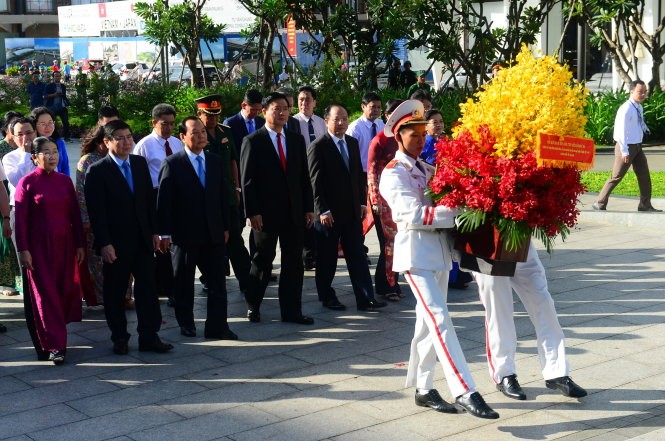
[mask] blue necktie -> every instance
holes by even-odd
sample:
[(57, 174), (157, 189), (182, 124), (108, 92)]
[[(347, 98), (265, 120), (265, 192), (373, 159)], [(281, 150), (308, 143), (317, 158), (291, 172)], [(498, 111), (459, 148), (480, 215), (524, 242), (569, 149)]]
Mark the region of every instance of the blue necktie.
[(346, 166), (347, 170), (349, 169), (349, 158), (348, 153), (346, 149), (345, 144), (343, 140), (339, 140), (338, 144), (339, 146), (340, 152)]
[(127, 182), (131, 192), (134, 193), (132, 174), (129, 162), (126, 160), (122, 163), (121, 167), (125, 178)]
[(254, 120), (252, 119), (247, 122), (248, 128), (248, 133), (250, 134), (254, 132), (255, 130)]
[(309, 135), (310, 143), (314, 141), (316, 138), (314, 128), (312, 123), (312, 119), (310, 118), (308, 122), (308, 131)]
[(203, 187), (205, 188), (206, 181), (205, 170), (203, 159), (200, 155), (196, 157), (197, 165), (197, 173), (200, 181)]

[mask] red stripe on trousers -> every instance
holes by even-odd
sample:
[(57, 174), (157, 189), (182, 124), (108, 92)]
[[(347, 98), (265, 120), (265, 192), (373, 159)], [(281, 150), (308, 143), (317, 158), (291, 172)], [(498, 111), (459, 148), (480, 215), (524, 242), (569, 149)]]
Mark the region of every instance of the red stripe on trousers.
[(468, 392), (470, 389), (466, 383), (463, 379), (451, 357), (444, 342), (439, 328), (433, 314), (424, 301), (423, 297), (417, 285), (414, 281), (409, 271), (407, 271), (406, 274), (407, 278), (411, 281), (411, 286), (415, 288), (417, 295), (427, 314), (435, 325), (437, 337), (445, 354), (447, 359), (455, 374), (459, 381)]

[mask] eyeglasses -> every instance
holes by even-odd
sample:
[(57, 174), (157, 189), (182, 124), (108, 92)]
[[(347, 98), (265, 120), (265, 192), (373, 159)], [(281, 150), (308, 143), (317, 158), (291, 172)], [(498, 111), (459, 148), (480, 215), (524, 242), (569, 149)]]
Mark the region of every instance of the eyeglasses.
[(113, 138), (114, 140), (119, 142), (126, 141), (133, 141), (133, 136), (131, 135), (127, 135), (125, 136), (113, 136)]
[(37, 126), (42, 127), (46, 127), (53, 126), (55, 125), (54, 121), (50, 120), (52, 121), (45, 122), (41, 122), (37, 123)]
[(34, 129), (33, 131), (29, 131), (16, 134), (15, 137), (20, 138), (24, 137), (29, 136), (35, 133)]
[(40, 152), (39, 151), (38, 156), (42, 156), (45, 158), (53, 158), (58, 156), (60, 152), (56, 151), (54, 152)]

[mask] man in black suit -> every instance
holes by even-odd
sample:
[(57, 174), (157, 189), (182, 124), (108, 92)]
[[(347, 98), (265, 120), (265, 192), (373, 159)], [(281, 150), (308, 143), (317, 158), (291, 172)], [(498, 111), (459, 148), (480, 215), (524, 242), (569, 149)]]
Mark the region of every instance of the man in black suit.
[(105, 135), (104, 142), (110, 153), (103, 159), (90, 166), (85, 183), (85, 196), (91, 225), (95, 239), (95, 246), (104, 261), (103, 272), (104, 276), (103, 287), (104, 309), (108, 325), (112, 333), (111, 338), (114, 343), (113, 351), (120, 355), (127, 354), (129, 336), (125, 312), (125, 295), (131, 273), (135, 279), (134, 291), (139, 337), (139, 350), (162, 353), (171, 350), (174, 346), (162, 342), (158, 336), (162, 318), (158, 298), (155, 290), (153, 254), (160, 247), (157, 232), (154, 197), (147, 162), (142, 156), (130, 155), (133, 144), (132, 134), (128, 125), (120, 120), (110, 122), (104, 126)]
[(263, 98), (262, 109), (267, 121), (265, 126), (244, 139), (241, 151), (241, 178), (246, 215), (249, 219), (252, 227), (256, 246), (253, 256), (246, 298), (248, 305), (248, 319), (253, 322), (260, 321), (260, 307), (269, 279), (278, 239), (281, 247), (281, 272), (278, 291), (282, 321), (303, 324), (313, 324), (313, 319), (302, 314), (301, 302), (304, 270), (301, 256), (303, 244), (303, 224), (309, 228), (313, 222), (313, 200), (307, 165), (306, 153), (303, 137), (284, 129), (289, 114), (287, 101), (283, 94), (271, 93)]
[[(237, 148), (239, 149), (242, 144), (244, 137), (254, 132), (262, 127), (265, 123), (265, 119), (257, 115), (261, 112), (261, 105), (263, 96), (258, 90), (250, 89), (246, 92), (241, 104), (241, 108), (240, 112), (224, 120), (223, 124), (230, 127)], [(240, 154), (240, 150), (238, 150), (238, 157)]]
[(202, 152), (208, 142), (206, 127), (197, 117), (186, 117), (180, 124), (179, 132), (186, 149), (167, 157), (160, 170), (157, 203), (158, 221), (162, 251), (171, 250), (174, 273), (175, 295), (175, 312), (182, 336), (196, 337), (196, 328), (194, 322), (194, 281), (195, 271), (197, 264), (206, 275), (208, 289), (207, 304), (207, 315), (204, 332), (205, 338), (228, 340), (237, 340), (238, 336), (229, 329), (227, 321), (227, 296), (223, 268), (226, 251), (225, 246), (229, 236), (228, 198), (225, 192), (225, 174), (222, 158), (215, 154)]
[(375, 300), (372, 282), (366, 257), (362, 245), (362, 221), (367, 211), (363, 203), (366, 199), (365, 186), (358, 142), (354, 137), (344, 135), (349, 126), (348, 112), (342, 105), (332, 104), (325, 109), (324, 118), (328, 131), (309, 145), (308, 154), (309, 171), (313, 190), (315, 212), (318, 216), (315, 226), (317, 242), (317, 258), (315, 278), (319, 299), (325, 307), (335, 310), (345, 310), (345, 306), (337, 298), (331, 285), (337, 268), (338, 241), (341, 243), (355, 295), (358, 310), (368, 310), (386, 306), (386, 303)]

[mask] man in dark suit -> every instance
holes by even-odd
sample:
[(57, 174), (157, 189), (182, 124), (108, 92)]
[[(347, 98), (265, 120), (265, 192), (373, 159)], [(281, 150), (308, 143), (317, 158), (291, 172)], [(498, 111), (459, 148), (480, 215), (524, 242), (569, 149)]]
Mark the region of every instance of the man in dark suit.
[[(262, 127), (265, 123), (265, 119), (257, 115), (261, 112), (261, 105), (263, 96), (258, 90), (250, 89), (246, 92), (241, 104), (241, 108), (240, 112), (224, 120), (223, 124), (230, 127), (237, 148), (239, 149), (242, 144), (244, 137), (254, 132)], [(238, 150), (238, 157), (240, 154), (240, 150)]]
[(161, 251), (171, 250), (174, 272), (175, 296), (175, 312), (182, 336), (196, 337), (196, 328), (194, 322), (194, 281), (195, 271), (197, 264), (206, 275), (208, 289), (207, 304), (207, 314), (204, 333), (205, 338), (229, 340), (237, 340), (238, 336), (229, 329), (227, 321), (227, 295), (223, 271), (225, 246), (229, 236), (228, 198), (225, 192), (225, 173), (221, 157), (213, 153), (206, 154), (203, 150), (208, 142), (206, 127), (197, 117), (186, 117), (180, 124), (179, 131), (185, 149), (166, 158), (160, 171), (157, 204), (159, 230), (162, 240)]
[(281, 247), (281, 272), (278, 291), (282, 321), (303, 324), (313, 324), (313, 319), (302, 314), (301, 302), (304, 270), (301, 256), (303, 244), (303, 224), (309, 228), (313, 222), (313, 200), (307, 165), (306, 153), (303, 138), (292, 132), (284, 129), (289, 114), (287, 101), (283, 94), (271, 93), (263, 98), (262, 109), (267, 121), (265, 126), (245, 138), (241, 150), (241, 178), (246, 215), (249, 219), (252, 227), (256, 246), (253, 256), (246, 298), (248, 305), (248, 319), (253, 322), (260, 321), (260, 307), (269, 279), (278, 239)]
[(104, 125), (105, 136), (104, 142), (110, 152), (105, 158), (90, 166), (85, 183), (85, 196), (91, 225), (95, 239), (95, 246), (104, 261), (104, 276), (103, 287), (104, 309), (108, 325), (112, 333), (111, 338), (114, 343), (113, 351), (120, 355), (127, 354), (129, 336), (125, 312), (125, 295), (131, 273), (135, 279), (134, 291), (139, 337), (139, 350), (162, 353), (171, 350), (174, 346), (162, 342), (158, 336), (162, 318), (158, 299), (155, 289), (153, 253), (160, 247), (157, 233), (154, 194), (146, 160), (142, 156), (130, 155), (133, 144), (131, 130), (125, 122), (117, 120)]
[(317, 241), (317, 259), (315, 280), (319, 299), (325, 307), (335, 310), (345, 310), (345, 306), (338, 300), (331, 285), (336, 271), (337, 264), (338, 242), (341, 242), (355, 295), (358, 310), (368, 310), (386, 306), (386, 302), (380, 302), (374, 299), (374, 291), (367, 261), (362, 245), (362, 220), (367, 212), (363, 202), (366, 201), (365, 186), (358, 142), (354, 137), (344, 135), (349, 125), (348, 112), (342, 105), (333, 104), (325, 109), (324, 118), (328, 131), (309, 145), (308, 154), (309, 171), (313, 190), (315, 212), (318, 216), (315, 226)]

